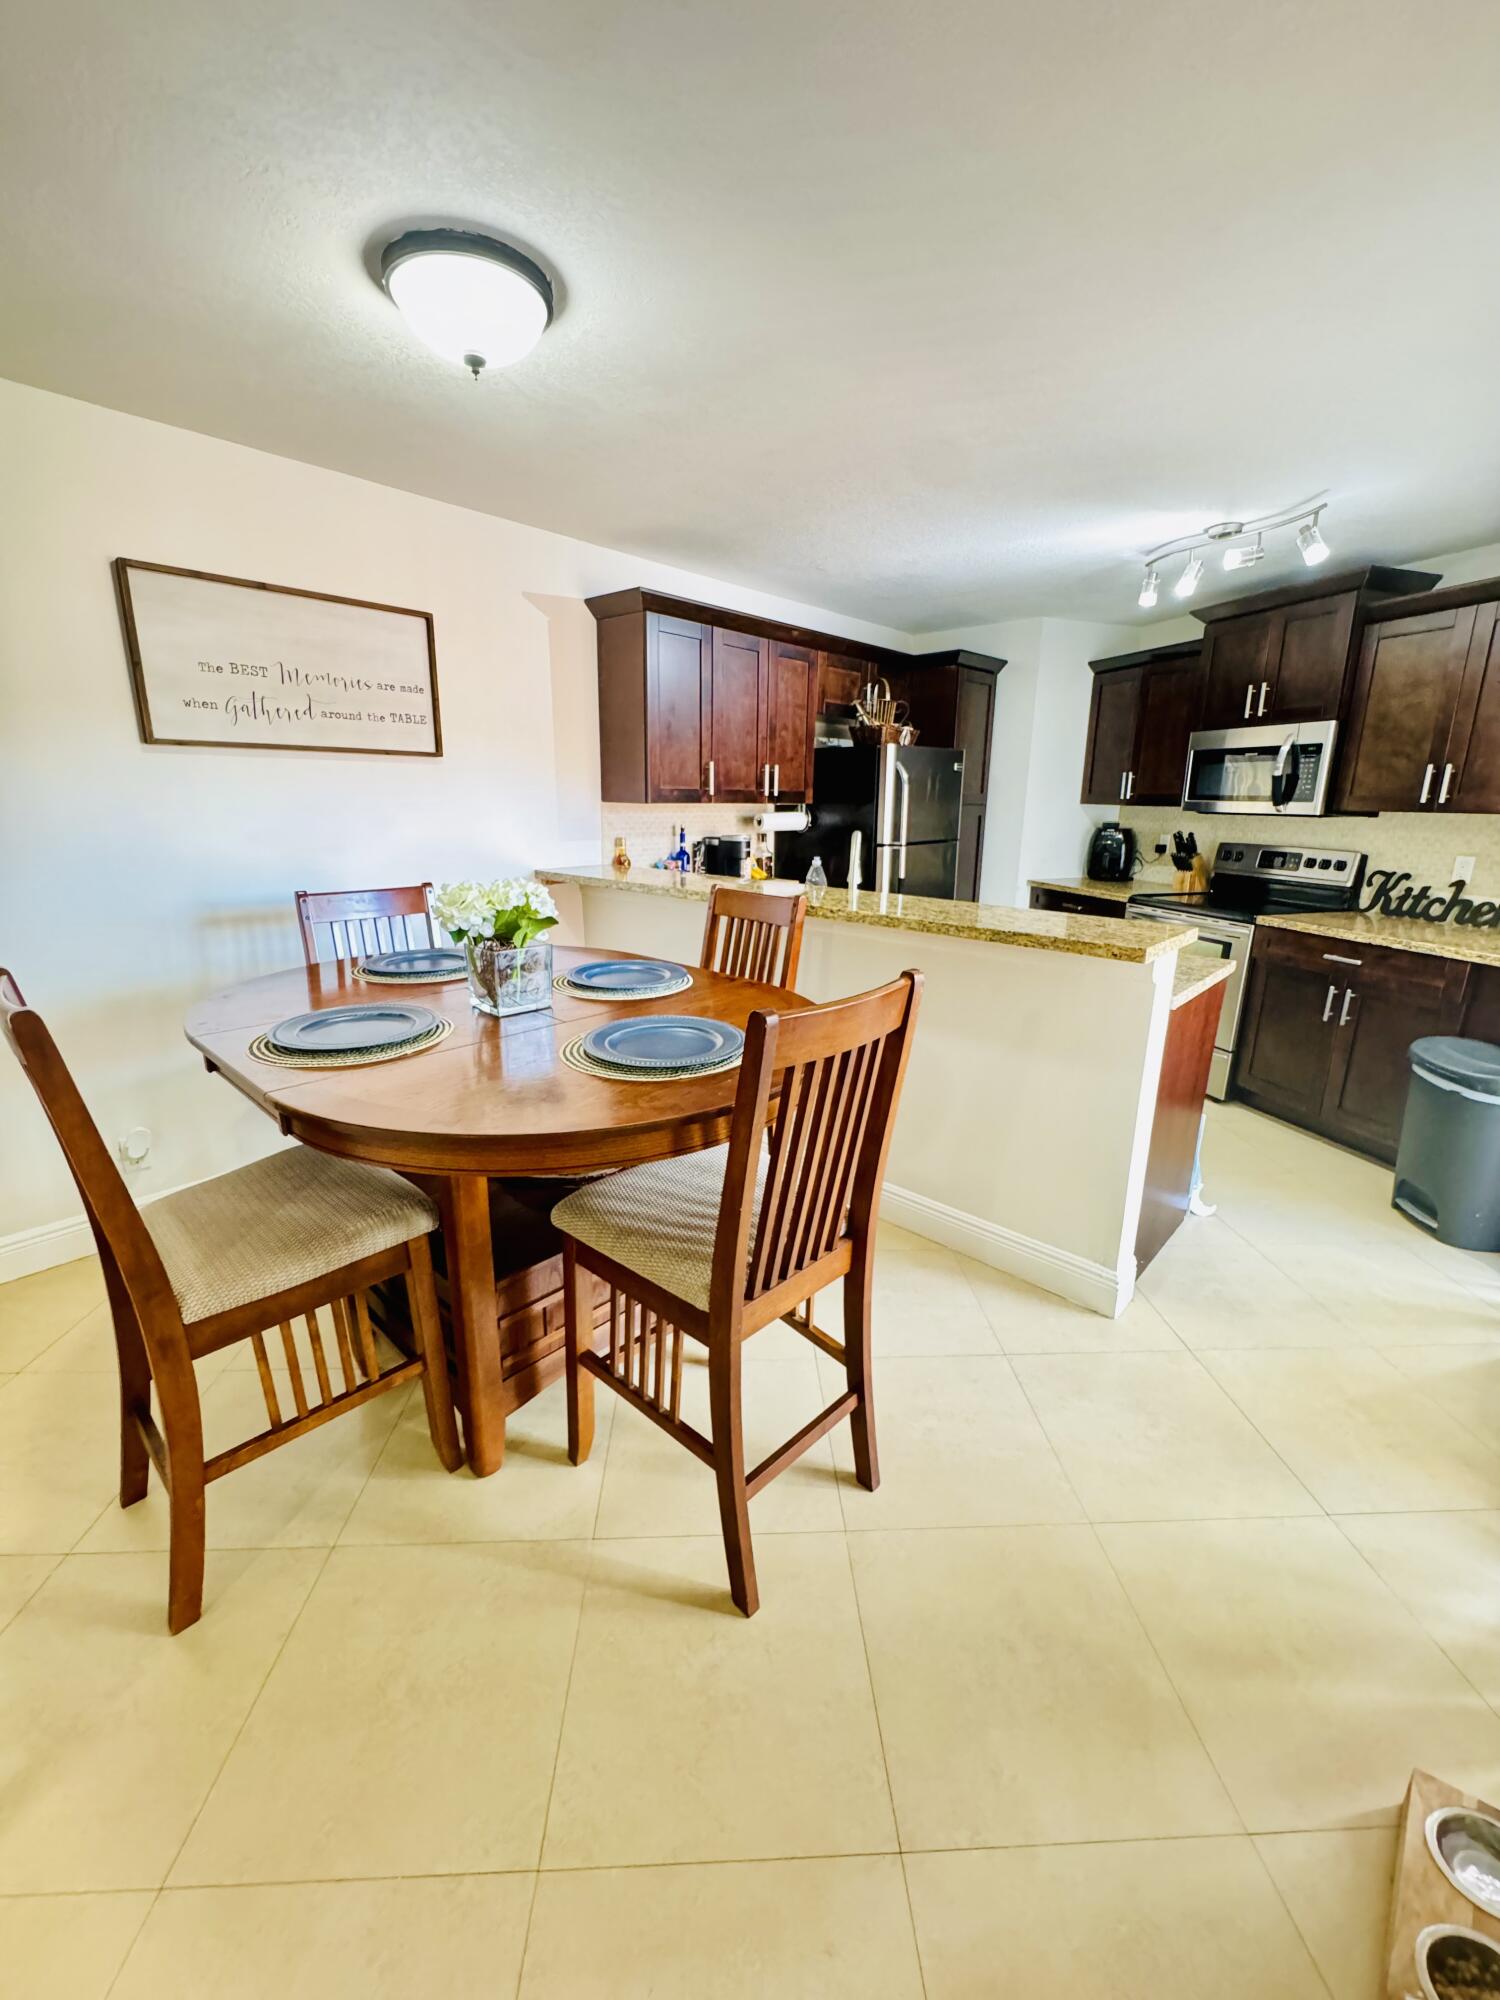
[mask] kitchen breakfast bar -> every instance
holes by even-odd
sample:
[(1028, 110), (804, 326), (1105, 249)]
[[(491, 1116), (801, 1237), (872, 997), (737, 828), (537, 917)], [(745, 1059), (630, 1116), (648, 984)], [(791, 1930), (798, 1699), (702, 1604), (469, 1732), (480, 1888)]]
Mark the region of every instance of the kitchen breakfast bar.
[[(1195, 935), (1116, 919), (831, 888), (811, 893), (797, 989), (816, 1002), (872, 988), (915, 966), (927, 978), (882, 1204), (885, 1219), (1110, 1317), (1128, 1305), (1138, 1275), (1181, 1223), (1191, 1197), (1204, 1094), (1227, 968), (1181, 952)], [(541, 871), (559, 904), (559, 942), (654, 952), (691, 964), (696, 961), (713, 877), (599, 867)], [(800, 883), (737, 884), (784, 893)]]

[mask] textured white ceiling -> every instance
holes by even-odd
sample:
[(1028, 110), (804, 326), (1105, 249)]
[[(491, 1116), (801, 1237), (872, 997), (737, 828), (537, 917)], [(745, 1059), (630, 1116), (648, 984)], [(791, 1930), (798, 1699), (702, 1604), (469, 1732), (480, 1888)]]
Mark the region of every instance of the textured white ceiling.
[[(1237, 9), (1081, 0), (757, 0), (736, 9), (689, 0), (368, 1), (54, 0), (9, 13), (0, 81), (0, 374), (918, 631), (1041, 612), (1134, 619), (1135, 551), (1177, 532), (1332, 488), (1325, 530), (1338, 558), (1396, 559), (1500, 538), (1498, 7), (1486, 0), (1253, 0)], [(365, 272), (371, 248), (414, 219), (491, 227), (538, 255), (560, 280), (561, 315), (527, 363), (477, 385), (415, 344)]]

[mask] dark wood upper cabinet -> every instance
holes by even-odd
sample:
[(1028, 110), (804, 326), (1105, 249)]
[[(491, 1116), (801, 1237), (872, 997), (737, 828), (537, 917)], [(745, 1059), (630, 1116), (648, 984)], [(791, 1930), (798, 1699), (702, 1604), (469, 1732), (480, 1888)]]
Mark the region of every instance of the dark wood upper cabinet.
[(1147, 665), (1143, 674), (1137, 739), (1128, 790), (1128, 802), (1135, 804), (1181, 804), (1189, 738), (1196, 725), (1202, 697), (1203, 667), (1197, 648), (1183, 659), (1162, 659)]
[(773, 798), (790, 803), (804, 802), (810, 797), (813, 740), (818, 703), (820, 655), (815, 649), (778, 640), (770, 640), (768, 676), (769, 722), (768, 758), (772, 766), (770, 791)]
[(600, 620), (597, 633), (599, 714), (602, 798), (629, 802), (694, 803), (702, 798), (709, 750), (705, 690), (711, 683), (712, 627), (704, 622), (661, 611), (638, 608)]
[(1138, 732), (1143, 667), (1135, 666), (1105, 670), (1096, 666), (1092, 691), (1087, 744), (1081, 803), (1107, 805), (1123, 803)]
[(605, 801), (680, 804), (715, 801), (740, 805), (811, 802), (817, 717), (830, 707), (847, 708), (870, 681), (886, 679), (895, 697), (906, 702), (924, 745), (961, 748), (965, 755), (957, 896), (977, 897), (995, 709), (995, 680), (1005, 661), (965, 649), (914, 656), (636, 588), (586, 600), (597, 624), (602, 793)]
[(703, 686), (703, 734), (707, 752), (702, 787), (707, 799), (729, 802), (764, 802), (768, 792), (767, 719), (767, 673), (769, 641), (760, 636), (713, 627), (709, 674)]
[(1440, 806), (1457, 812), (1500, 813), (1500, 603), (1493, 600), (1476, 607), (1448, 757), (1453, 766), (1453, 779), (1446, 788), (1439, 782)]
[(821, 656), (819, 678), (819, 710), (850, 707), (857, 700), (865, 684), (877, 677), (871, 662), (824, 650)]
[(1430, 573), (1374, 566), (1203, 608), (1196, 613), (1204, 622), (1204, 697), (1199, 726), (1208, 730), (1241, 727), (1259, 722), (1278, 723), (1335, 719), (1343, 715), (1352, 679), (1361, 622), (1395, 598), (1429, 590), (1438, 579)]
[(1212, 729), (1241, 726), (1252, 720), (1263, 688), (1269, 698), (1266, 664), (1272, 636), (1272, 614), (1224, 620), (1205, 635), (1202, 658), (1203, 696), (1200, 727)]
[(957, 674), (957, 712), (954, 746), (964, 752), (963, 798), (966, 803), (983, 804), (987, 795), (996, 691), (994, 673), (962, 667)]
[(1081, 800), (1086, 804), (1180, 804), (1190, 733), (1196, 725), (1202, 697), (1201, 648), (1190, 642), (1090, 663), (1094, 676)]
[(1389, 620), (1367, 626), (1362, 638), (1339, 768), (1337, 806), (1351, 812), (1434, 810), (1446, 787), (1443, 783), (1475, 621), (1473, 606)]

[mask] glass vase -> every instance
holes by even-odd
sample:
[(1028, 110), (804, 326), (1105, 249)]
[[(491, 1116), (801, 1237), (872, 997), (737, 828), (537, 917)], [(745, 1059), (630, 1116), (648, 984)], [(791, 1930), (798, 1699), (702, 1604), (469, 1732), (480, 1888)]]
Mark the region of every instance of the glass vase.
[(537, 940), (520, 947), (468, 936), (463, 942), (472, 1007), (498, 1017), (550, 1008), (552, 1000), (553, 950), (550, 942)]

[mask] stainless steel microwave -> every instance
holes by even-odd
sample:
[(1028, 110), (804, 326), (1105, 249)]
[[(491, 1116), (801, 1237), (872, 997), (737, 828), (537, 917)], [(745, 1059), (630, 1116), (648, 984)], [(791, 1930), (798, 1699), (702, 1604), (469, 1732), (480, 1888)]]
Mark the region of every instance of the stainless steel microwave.
[(1295, 724), (1267, 724), (1193, 733), (1190, 738), (1182, 802), (1184, 809), (1209, 813), (1256, 815), (1318, 816), (1326, 812), (1338, 724), (1330, 720)]

